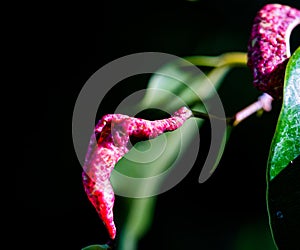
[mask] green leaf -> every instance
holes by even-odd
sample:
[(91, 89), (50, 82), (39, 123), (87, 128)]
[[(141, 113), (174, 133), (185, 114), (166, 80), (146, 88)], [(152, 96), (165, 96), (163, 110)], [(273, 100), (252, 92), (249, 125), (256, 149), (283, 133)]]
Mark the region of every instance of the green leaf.
[(176, 110), (179, 107), (183, 105), (190, 105), (201, 102), (210, 98), (215, 94), (217, 89), (222, 81), (234, 64), (222, 64), (210, 70), (210, 72), (206, 75), (199, 69), (197, 67), (187, 60), (183, 59), (171, 62), (165, 65), (156, 72), (150, 79), (147, 87), (145, 96), (140, 104), (142, 108), (155, 107), (162, 109)]
[(268, 191), (267, 195), (268, 209), (269, 220), (273, 239), (278, 249), (295, 249), (295, 246), (299, 246), (300, 224), (300, 181), (299, 183), (300, 175), (300, 155), (287, 165), (273, 180), (268, 182)]
[[(190, 119), (179, 129), (165, 134), (149, 141), (145, 141), (135, 145), (137, 149), (144, 144), (151, 143), (151, 148), (145, 152), (146, 154), (141, 157), (143, 153), (142, 151), (132, 150), (118, 162), (115, 169), (119, 172), (132, 177), (148, 177), (160, 175), (163, 177), (163, 174), (168, 172), (177, 161), (187, 150), (193, 139), (197, 136), (198, 128), (202, 125), (204, 121), (200, 119)], [(156, 203), (156, 196), (142, 198), (132, 199), (130, 203), (130, 208), (125, 222), (122, 228), (119, 245), (121, 250), (134, 250), (138, 249), (138, 242), (149, 229), (151, 225)], [(114, 170), (112, 173), (111, 180), (114, 190), (126, 190), (126, 192), (135, 192), (137, 197), (143, 197), (145, 193), (153, 192), (154, 194), (159, 191), (164, 178), (159, 178), (148, 182), (142, 179), (138, 184), (132, 185), (126, 181), (117, 179), (118, 176)], [(160, 149), (163, 153), (156, 157), (156, 149)], [(162, 141), (164, 137), (167, 143), (165, 147)], [(134, 162), (134, 159), (139, 159), (139, 161)], [(152, 156), (154, 160), (149, 160)], [(142, 158), (145, 162), (141, 162)], [(201, 110), (198, 106), (198, 110), (205, 111)]]
[(110, 249), (108, 245), (104, 244), (106, 245), (92, 245), (82, 248), (82, 250), (99, 250), (106, 249)]
[[(235, 66), (246, 65), (246, 53), (229, 53), (216, 57), (207, 57), (203, 56), (189, 57), (184, 60), (178, 60), (172, 61), (162, 67), (155, 72), (150, 79), (146, 91), (145, 95), (141, 102), (131, 107), (126, 108), (126, 114), (135, 113), (141, 110), (152, 108), (156, 108), (170, 113), (182, 106), (187, 105), (194, 110), (201, 112), (206, 112), (210, 110), (210, 105), (204, 105), (205, 101), (213, 97), (227, 73)], [(195, 129), (195, 121), (189, 120), (179, 130), (164, 134), (168, 142), (165, 147), (161, 140), (162, 137), (139, 143), (124, 157), (117, 164), (115, 170), (131, 177), (142, 178), (159, 175), (168, 171), (169, 167), (179, 159), (182, 154), (186, 154), (189, 147), (197, 135), (199, 129), (205, 120), (197, 119)], [(143, 197), (145, 198), (133, 199), (130, 202), (129, 212), (121, 231), (119, 245), (119, 250), (134, 250), (138, 248), (138, 242), (150, 228), (155, 207), (156, 196), (148, 197), (142, 192), (151, 191), (154, 193), (160, 189), (163, 179), (158, 179), (148, 184), (144, 181), (136, 185), (129, 185), (128, 181), (119, 180), (116, 171), (113, 171), (111, 179), (114, 189), (119, 191), (126, 190), (126, 192), (132, 190), (137, 193), (135, 197)], [(212, 67), (206, 75), (194, 65)], [(224, 144), (220, 149), (220, 153), (214, 167), (214, 171), (224, 149), (225, 142), (228, 138), (224, 138)], [(164, 152), (159, 157), (155, 157), (157, 149)], [(142, 158), (145, 163), (140, 163)], [(152, 156), (153, 160), (149, 160)]]
[(233, 126), (228, 125), (225, 132), (223, 136), (221, 145), (218, 151), (218, 154), (216, 158), (213, 166), (210, 172), (209, 171), (209, 176), (206, 175), (208, 174), (202, 171), (200, 174), (199, 178), (199, 182), (202, 183), (206, 181), (209, 177), (210, 176), (211, 176), (218, 166), (222, 157), (223, 153), (228, 142), (233, 129)]
[[(195, 71), (196, 67), (192, 67), (190, 63), (181, 59), (179, 60), (173, 61), (165, 65), (152, 75), (149, 81), (146, 91), (145, 96), (142, 101), (141, 106), (143, 108), (155, 107), (166, 110), (165, 106), (175, 99), (181, 101), (180, 94), (183, 90), (189, 89), (187, 85), (191, 80), (194, 76), (205, 78), (205, 75)], [(180, 103), (178, 107), (178, 103), (173, 105), (173, 111), (184, 104)], [(190, 93), (193, 95), (195, 93)]]
[(283, 102), (276, 129), (271, 145), (268, 162), (268, 179), (271, 180), (277, 176), (286, 166), (300, 154), (300, 47), (297, 49), (290, 58), (286, 68), (284, 83), (283, 98)]

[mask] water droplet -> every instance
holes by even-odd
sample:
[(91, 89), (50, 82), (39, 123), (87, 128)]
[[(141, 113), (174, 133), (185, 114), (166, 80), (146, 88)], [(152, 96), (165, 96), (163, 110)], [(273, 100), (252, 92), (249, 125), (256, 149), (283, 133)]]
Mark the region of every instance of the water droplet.
[(276, 214), (277, 218), (279, 219), (283, 219), (283, 217), (284, 217), (282, 212), (281, 211), (277, 211)]

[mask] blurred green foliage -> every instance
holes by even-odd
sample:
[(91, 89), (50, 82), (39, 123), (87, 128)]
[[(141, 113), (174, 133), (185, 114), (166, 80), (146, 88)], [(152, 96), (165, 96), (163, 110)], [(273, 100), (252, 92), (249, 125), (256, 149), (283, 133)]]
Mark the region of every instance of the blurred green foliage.
[[(229, 71), (234, 67), (246, 65), (246, 57), (245, 53), (232, 52), (213, 57), (203, 56), (186, 57), (186, 64), (182, 60), (171, 62), (159, 69), (152, 76), (149, 81), (144, 97), (137, 107), (141, 110), (156, 107), (162, 110), (167, 110), (172, 111), (183, 105), (187, 105), (194, 110), (206, 112), (210, 107), (202, 103), (203, 100), (207, 100), (213, 97), (217, 94), (217, 90)], [(144, 163), (129, 161), (124, 157), (117, 163), (116, 170), (121, 172), (130, 176), (141, 176), (143, 177), (160, 174), (168, 169), (178, 156), (178, 147), (181, 147), (181, 153), (187, 150), (190, 143), (198, 132), (198, 129), (195, 130), (192, 123), (187, 122), (181, 129), (176, 131), (166, 134), (168, 144), (165, 148), (160, 139), (161, 137), (151, 140), (151, 147), (155, 149), (164, 149), (162, 156), (155, 160)], [(127, 206), (129, 212), (121, 228), (120, 238), (118, 246), (118, 250), (134, 250), (138, 249), (139, 240), (146, 234), (151, 225), (155, 207), (156, 197), (150, 197), (146, 198), (141, 198), (131, 199)], [(146, 149), (147, 154), (151, 159), (151, 152), (147, 151), (149, 148), (149, 141), (144, 141), (135, 145), (135, 149), (128, 152), (128, 158), (141, 158), (141, 150)], [(159, 190), (161, 182), (152, 182), (151, 186), (141, 182), (140, 186), (135, 186), (134, 189), (139, 190)], [(199, 75), (189, 69), (192, 63), (200, 67), (205, 66), (211, 67), (206, 74)], [(128, 189), (128, 183), (117, 182), (116, 175), (112, 174), (111, 180), (114, 188), (121, 189)], [(214, 168), (215, 169), (223, 152), (228, 136), (225, 135), (223, 145), (220, 149), (220, 153)], [(197, 119), (198, 128), (200, 128), (204, 121), (200, 119)]]
[(93, 245), (89, 246), (82, 248), (82, 250), (98, 250), (109, 249), (109, 246), (105, 245)]

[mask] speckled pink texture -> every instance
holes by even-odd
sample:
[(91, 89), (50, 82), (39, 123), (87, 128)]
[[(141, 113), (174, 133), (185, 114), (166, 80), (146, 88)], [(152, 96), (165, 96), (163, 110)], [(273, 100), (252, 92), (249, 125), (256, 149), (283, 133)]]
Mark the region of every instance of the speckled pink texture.
[(300, 11), (289, 6), (277, 4), (267, 4), (258, 12), (254, 20), (248, 47), (248, 65), (252, 71), (254, 79), (253, 82), (254, 86), (260, 90), (269, 94), (276, 99), (281, 99), (283, 94), (283, 86), (285, 70), (288, 59), (290, 57), (289, 40), (290, 34), (294, 27), (300, 24)]
[(94, 130), (97, 140), (92, 137), (86, 156), (82, 174), (84, 189), (89, 199), (95, 208), (108, 231), (110, 238), (113, 239), (116, 237), (116, 227), (114, 222), (113, 213), (114, 200), (115, 198), (113, 189), (110, 182), (110, 175), (115, 165), (129, 150), (130, 145), (129, 141), (131, 136), (140, 139), (147, 139), (154, 138), (163, 133), (168, 131), (172, 131), (182, 126), (187, 119), (192, 116), (192, 112), (187, 107), (182, 107), (169, 118), (160, 120), (151, 121), (138, 118), (135, 118), (120, 114), (110, 114), (106, 115), (99, 121)]

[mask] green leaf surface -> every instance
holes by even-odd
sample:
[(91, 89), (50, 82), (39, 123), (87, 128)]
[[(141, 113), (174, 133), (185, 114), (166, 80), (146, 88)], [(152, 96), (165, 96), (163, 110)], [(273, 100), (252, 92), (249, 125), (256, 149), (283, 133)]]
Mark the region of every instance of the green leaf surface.
[[(207, 57), (203, 56), (191, 57), (187, 57), (188, 60), (180, 59), (171, 62), (158, 69), (156, 73), (150, 78), (144, 99), (142, 100), (141, 107), (155, 107), (175, 110), (184, 103), (186, 105), (190, 105), (201, 102), (210, 98), (216, 93), (215, 89), (219, 87), (222, 81), (232, 67), (241, 65), (245, 61), (243, 53), (228, 53), (226, 56), (222, 55), (215, 57)], [(208, 66), (213, 67), (207, 75), (195, 66)], [(224, 57), (229, 59), (225, 60), (224, 61)]]
[(286, 166), (300, 154), (300, 46), (289, 59), (286, 70), (284, 84), (283, 102), (276, 129), (271, 145), (268, 162), (268, 179), (271, 180), (277, 176)]
[[(199, 129), (204, 122), (202, 119), (191, 119), (184, 124), (180, 129), (151, 140), (136, 144), (133, 149), (120, 160), (112, 174), (111, 181), (115, 191), (136, 192), (132, 197), (140, 197), (130, 201), (129, 212), (120, 232), (119, 250), (134, 250), (138, 249), (138, 242), (150, 228), (155, 208), (156, 196), (148, 197), (146, 193), (150, 192), (155, 193), (159, 191), (165, 178), (157, 179), (148, 183), (144, 180), (134, 185), (129, 185), (128, 181), (122, 181), (117, 173), (117, 171), (121, 174), (135, 178), (144, 178), (161, 175), (168, 173), (182, 156), (187, 154), (187, 150), (196, 139)], [(120, 113), (135, 114), (144, 109), (155, 108), (171, 113), (183, 105), (187, 105), (194, 110), (200, 112), (209, 112), (211, 107), (208, 105), (204, 105), (205, 101), (213, 97), (217, 94), (217, 90), (231, 68), (242, 65), (246, 66), (246, 57), (245, 53), (229, 53), (224, 56), (212, 57), (199, 56), (170, 62), (159, 69), (151, 77), (148, 84), (144, 98), (138, 103), (129, 107), (121, 107), (125, 109)], [(194, 65), (213, 67), (205, 74)], [(215, 169), (224, 149), (222, 145), (214, 168)], [(157, 158), (157, 151), (163, 152)], [(164, 147), (164, 139), (167, 141)], [(224, 137), (224, 144), (226, 140)]]
[(104, 244), (106, 245), (92, 245), (82, 248), (82, 250), (99, 250), (106, 249), (110, 249), (108, 245)]

